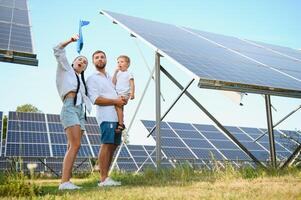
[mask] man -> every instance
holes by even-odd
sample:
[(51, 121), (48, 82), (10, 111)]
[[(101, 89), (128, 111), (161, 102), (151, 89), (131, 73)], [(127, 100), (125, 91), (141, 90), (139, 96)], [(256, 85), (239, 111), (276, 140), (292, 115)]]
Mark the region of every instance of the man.
[(97, 121), (100, 127), (101, 139), (101, 144), (100, 151), (98, 157), (100, 173), (100, 181), (97, 185), (101, 187), (106, 186), (114, 186), (121, 185), (121, 183), (113, 180), (108, 175), (109, 170), (113, 157), (115, 151), (117, 147), (121, 142), (121, 133), (115, 133), (115, 128), (116, 130), (118, 120), (116, 111), (114, 106), (122, 106), (127, 103), (126, 99), (122, 97), (118, 97), (113, 84), (112, 79), (109, 75), (105, 70), (105, 67), (107, 62), (106, 58), (106, 54), (102, 51), (98, 50), (99, 51), (94, 52), (92, 56), (93, 63), (96, 68), (96, 72), (90, 76), (87, 80), (88, 92), (90, 100), (96, 105), (96, 115)]

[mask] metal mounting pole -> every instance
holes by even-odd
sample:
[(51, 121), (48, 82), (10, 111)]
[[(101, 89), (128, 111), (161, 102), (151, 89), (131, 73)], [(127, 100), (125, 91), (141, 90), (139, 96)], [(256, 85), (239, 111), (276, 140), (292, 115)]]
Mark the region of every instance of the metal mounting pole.
[(270, 95), (267, 95), (266, 93), (265, 97), (266, 109), (267, 118), (268, 132), (269, 136), (270, 152), (271, 163), (273, 168), (276, 168), (276, 156), (275, 145), (273, 129), (272, 115), (271, 108), (271, 104)]
[(161, 137), (160, 132), (161, 114), (161, 110), (160, 91), (160, 54), (156, 52), (155, 59), (155, 92), (156, 110), (156, 159), (157, 169), (161, 168), (160, 167), (161, 159)]

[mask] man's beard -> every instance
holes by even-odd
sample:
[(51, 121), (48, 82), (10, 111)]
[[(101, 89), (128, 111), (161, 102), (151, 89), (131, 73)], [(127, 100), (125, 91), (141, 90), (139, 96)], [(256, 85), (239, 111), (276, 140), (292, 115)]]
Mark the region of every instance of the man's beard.
[(104, 69), (106, 65), (106, 63), (100, 63), (94, 66), (98, 69)]

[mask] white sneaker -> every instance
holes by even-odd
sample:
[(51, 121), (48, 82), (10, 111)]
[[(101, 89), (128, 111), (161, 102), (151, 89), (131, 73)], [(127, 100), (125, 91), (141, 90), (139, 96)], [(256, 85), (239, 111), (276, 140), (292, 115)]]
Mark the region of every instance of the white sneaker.
[(67, 182), (61, 183), (59, 186), (59, 190), (74, 190), (82, 188), (80, 187), (75, 185), (69, 181)]
[(107, 177), (103, 182), (99, 182), (98, 185), (99, 187), (114, 186), (120, 186), (121, 184), (121, 182), (117, 181), (115, 181), (109, 177)]

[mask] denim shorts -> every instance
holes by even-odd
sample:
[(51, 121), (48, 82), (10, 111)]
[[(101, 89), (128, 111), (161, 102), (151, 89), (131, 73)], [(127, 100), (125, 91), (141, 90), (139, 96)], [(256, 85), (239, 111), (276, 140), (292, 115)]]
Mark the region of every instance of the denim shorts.
[(115, 129), (117, 128), (117, 122), (107, 122), (105, 121), (100, 124), (101, 142), (101, 144), (113, 144), (120, 145), (121, 143), (121, 133), (115, 133)]
[(83, 106), (81, 105), (74, 106), (74, 99), (72, 98), (66, 98), (63, 103), (63, 106), (61, 111), (60, 118), (62, 124), (64, 128), (65, 129), (72, 126), (76, 125), (80, 125), (81, 129), (81, 130), (85, 131), (85, 119), (83, 110)]

